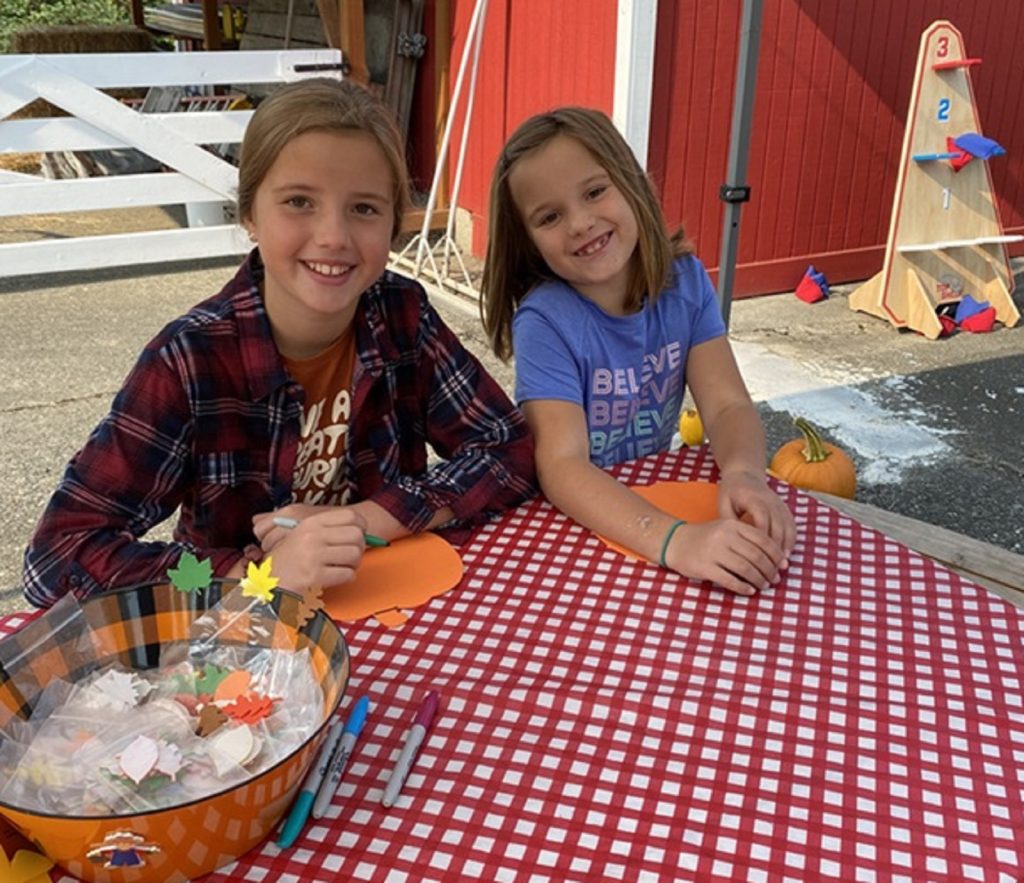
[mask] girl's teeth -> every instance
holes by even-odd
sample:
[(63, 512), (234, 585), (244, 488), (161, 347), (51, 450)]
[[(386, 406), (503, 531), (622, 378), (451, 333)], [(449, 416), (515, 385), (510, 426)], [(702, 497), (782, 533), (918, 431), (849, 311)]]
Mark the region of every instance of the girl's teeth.
[(330, 276), (339, 276), (344, 274), (350, 267), (344, 266), (307, 262), (307, 266), (319, 274)]
[(589, 256), (602, 248), (608, 238), (606, 234), (599, 239), (599, 240), (580, 250), (576, 253), (582, 256)]

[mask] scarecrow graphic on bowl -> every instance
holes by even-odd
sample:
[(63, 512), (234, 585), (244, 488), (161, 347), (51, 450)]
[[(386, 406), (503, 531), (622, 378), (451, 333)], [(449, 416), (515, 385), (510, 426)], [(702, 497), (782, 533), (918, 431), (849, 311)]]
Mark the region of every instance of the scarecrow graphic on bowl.
[(103, 862), (103, 868), (136, 867), (144, 866), (146, 862), (141, 853), (155, 853), (161, 850), (156, 844), (148, 843), (145, 838), (130, 831), (116, 831), (107, 834), (103, 843), (90, 849), (86, 854), (87, 858), (94, 863)]

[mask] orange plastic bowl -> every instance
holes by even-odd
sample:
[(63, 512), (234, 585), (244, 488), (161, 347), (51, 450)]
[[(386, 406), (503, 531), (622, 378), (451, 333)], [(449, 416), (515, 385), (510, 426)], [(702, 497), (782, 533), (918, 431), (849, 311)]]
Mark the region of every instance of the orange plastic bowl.
[[(308, 648), (323, 693), (324, 721), (297, 750), (273, 767), (247, 781), (188, 804), (144, 814), (77, 818), (31, 812), (0, 801), (0, 812), (40, 850), (69, 873), (84, 880), (167, 883), (190, 880), (231, 862), (266, 838), (288, 808), (325, 735), (327, 723), (341, 703), (349, 676), (350, 660), (345, 640), (334, 622), (321, 611), (299, 629), (299, 598), (287, 592), (276, 592), (273, 604), (278, 617), (272, 633), (241, 637), (236, 643), (290, 649)], [(84, 602), (76, 627), (85, 634), (87, 623), (100, 624), (99, 643), (111, 650), (104, 660), (140, 670), (157, 666), (162, 645), (187, 638), (191, 622), (219, 602), (223, 588), (232, 589), (235, 581), (215, 581), (208, 589), (189, 593), (177, 591), (166, 583), (148, 584), (110, 592)], [(37, 619), (4, 641), (32, 650), (14, 672), (0, 665), (0, 727), (16, 716), (27, 720), (38, 695), (52, 677), (76, 680), (79, 675), (68, 660), (68, 650), (82, 634), (55, 633), (52, 625)], [(100, 847), (132, 854), (132, 863), (113, 867), (89, 859), (87, 853)]]

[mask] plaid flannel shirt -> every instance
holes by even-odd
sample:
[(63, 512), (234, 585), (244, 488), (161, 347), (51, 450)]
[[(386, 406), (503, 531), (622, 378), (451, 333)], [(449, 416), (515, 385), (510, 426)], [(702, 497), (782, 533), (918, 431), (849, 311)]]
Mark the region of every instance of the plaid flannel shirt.
[[(69, 591), (82, 599), (107, 588), (162, 578), (186, 550), (212, 560), (215, 573), (223, 574), (254, 547), (251, 516), (289, 504), (305, 393), (284, 369), (258, 288), (264, 269), (254, 251), (222, 291), (167, 326), (144, 350), (105, 417), (69, 464), (26, 550), (22, 589), (31, 603), (47, 607)], [(346, 464), (355, 499), (372, 499), (413, 532), (424, 527), (438, 509), (449, 506), (464, 525), (491, 516), (528, 498), (536, 490), (532, 440), (521, 414), (431, 307), (420, 284), (387, 271), (361, 298), (355, 317), (357, 350)], [(179, 510), (173, 543), (145, 542), (142, 535)], [(442, 460), (427, 467), (428, 442)]]

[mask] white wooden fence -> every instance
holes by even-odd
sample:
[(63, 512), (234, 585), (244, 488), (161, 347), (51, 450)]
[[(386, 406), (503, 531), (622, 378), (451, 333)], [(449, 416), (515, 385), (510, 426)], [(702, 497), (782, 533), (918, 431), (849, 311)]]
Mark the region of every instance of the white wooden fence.
[[(99, 90), (117, 88), (186, 86), (206, 90), (211, 86), (285, 82), (312, 76), (341, 76), (341, 54), (337, 49), (316, 50), (227, 52), (35, 55), (0, 55), (0, 154), (135, 148), (173, 171), (61, 180), (0, 170), (0, 217), (177, 204), (230, 203), (236, 198), (237, 172), (232, 164), (199, 145), (240, 143), (252, 110), (141, 113)], [(0, 244), (0, 277), (191, 259), (244, 253), (251, 245), (234, 223), (218, 223), (211, 226)], [(5, 118), (37, 98), (43, 98), (72, 116), (11, 120)]]

